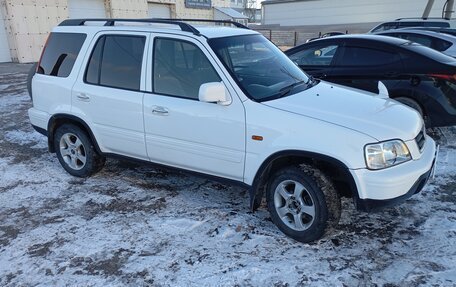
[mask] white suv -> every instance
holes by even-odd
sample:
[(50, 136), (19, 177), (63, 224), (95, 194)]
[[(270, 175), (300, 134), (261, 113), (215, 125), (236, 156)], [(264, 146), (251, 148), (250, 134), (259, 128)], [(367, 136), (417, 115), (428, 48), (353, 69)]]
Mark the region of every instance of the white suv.
[(434, 163), (436, 148), (434, 141), (426, 135), (421, 117), (417, 112), (393, 100), (313, 79), (304, 73), (276, 47), (259, 33), (238, 27), (194, 26), (182, 21), (162, 20), (99, 20), (67, 20), (54, 29), (50, 35), (32, 81), (33, 107), (29, 111), (30, 120), (35, 129), (48, 137), (49, 151), (55, 152), (64, 169), (74, 176), (87, 177), (101, 169), (107, 156), (120, 156), (184, 170), (241, 185), (249, 189), (251, 197), (251, 207), (254, 211), (265, 197), (273, 221), (286, 235), (305, 243), (318, 239), (339, 221), (341, 208), (340, 196), (353, 197), (357, 209), (368, 210), (397, 203), (420, 191), (429, 177)]

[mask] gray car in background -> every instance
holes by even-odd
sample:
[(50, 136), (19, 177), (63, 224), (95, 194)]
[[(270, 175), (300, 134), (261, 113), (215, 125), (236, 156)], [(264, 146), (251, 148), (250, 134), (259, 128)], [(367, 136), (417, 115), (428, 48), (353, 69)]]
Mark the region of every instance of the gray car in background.
[(432, 48), (445, 54), (452, 57), (456, 57), (456, 37), (448, 34), (431, 31), (411, 29), (399, 29), (395, 30), (391, 30), (382, 32), (373, 33), (377, 35), (390, 36), (400, 38), (421, 44), (422, 45)]

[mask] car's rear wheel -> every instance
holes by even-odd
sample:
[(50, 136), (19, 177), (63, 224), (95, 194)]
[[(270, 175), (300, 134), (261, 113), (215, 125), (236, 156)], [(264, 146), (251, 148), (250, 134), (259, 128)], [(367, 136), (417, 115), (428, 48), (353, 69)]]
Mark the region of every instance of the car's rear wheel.
[(78, 126), (71, 124), (64, 124), (56, 130), (54, 138), (54, 145), (59, 162), (67, 172), (74, 176), (81, 177), (87, 177), (99, 171), (104, 166), (105, 158), (97, 153), (91, 140), (87, 133)]
[(287, 167), (277, 172), (273, 177), (268, 187), (267, 194), (267, 199), (268, 207), (272, 220), (282, 232), (294, 239), (301, 242), (311, 242), (320, 238), (331, 230), (338, 222), (340, 217), (341, 207), (340, 199), (331, 182), (320, 170), (310, 166), (305, 165), (301, 165), (296, 167)]

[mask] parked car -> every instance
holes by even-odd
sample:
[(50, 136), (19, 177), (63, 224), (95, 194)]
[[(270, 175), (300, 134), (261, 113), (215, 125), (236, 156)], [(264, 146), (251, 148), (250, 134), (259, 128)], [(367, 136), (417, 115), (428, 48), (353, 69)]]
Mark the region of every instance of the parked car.
[(321, 35), (321, 31), (318, 37), (307, 39), (306, 42), (307, 43), (317, 39), (330, 37), (333, 36), (344, 35), (348, 33), (348, 30), (346, 33), (337, 31), (332, 31), (334, 32), (329, 32), (322, 34)]
[(374, 34), (379, 35), (395, 37), (407, 40), (418, 43), (436, 50), (445, 54), (452, 57), (456, 57), (456, 37), (447, 34), (443, 34), (438, 32), (421, 30), (407, 29), (400, 29), (396, 30), (392, 30), (376, 33)]
[(378, 81), (382, 81), (387, 87), (390, 97), (414, 108), (425, 118), (428, 127), (456, 125), (456, 60), (430, 48), (406, 40), (390, 37), (375, 35), (347, 35), (322, 39), (295, 47), (285, 52), (289, 57), (305, 71), (315, 77), (339, 84), (377, 93)]
[(369, 31), (369, 33), (372, 33), (396, 29), (414, 27), (426, 27), (447, 28), (456, 28), (456, 20), (452, 19), (434, 18), (425, 18), (427, 19), (419, 18), (399, 18), (393, 21), (384, 22), (376, 26)]
[(429, 27), (411, 27), (407, 28), (400, 28), (403, 29), (410, 29), (424, 31), (431, 31), (446, 34), (453, 36), (456, 36), (456, 29), (448, 28)]
[(302, 71), (273, 44), (257, 32), (248, 29), (225, 27), (195, 27), (186, 22), (148, 19), (138, 20), (65, 20), (51, 32), (32, 80), (33, 106), (29, 111), (30, 121), (36, 130), (47, 136), (50, 152), (55, 152), (60, 163), (67, 172), (76, 177), (88, 177), (102, 168), (107, 156), (115, 156), (187, 171), (247, 188), (250, 193), (252, 210), (257, 209), (265, 195), (272, 220), (285, 234), (299, 241), (308, 242), (318, 239), (337, 224), (341, 210), (340, 196), (350, 196), (360, 210), (370, 210), (399, 203), (422, 189), (431, 175), (435, 160), (436, 143), (426, 134), (422, 120), (415, 111), (395, 101), (313, 79)]

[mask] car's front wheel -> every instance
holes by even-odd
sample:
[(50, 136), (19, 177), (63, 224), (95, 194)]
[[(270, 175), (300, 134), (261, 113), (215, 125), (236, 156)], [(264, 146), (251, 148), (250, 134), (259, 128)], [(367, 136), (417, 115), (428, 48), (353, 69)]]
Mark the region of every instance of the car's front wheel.
[(320, 238), (338, 223), (340, 217), (341, 207), (340, 198), (331, 182), (319, 169), (306, 165), (301, 165), (294, 167), (288, 167), (278, 171), (273, 177), (268, 187), (267, 194), (267, 201), (268, 207), (272, 220), (280, 230), (290, 237), (301, 242), (311, 242)]
[(67, 172), (74, 176), (81, 177), (87, 177), (97, 172), (104, 166), (105, 158), (97, 153), (91, 140), (87, 133), (78, 126), (71, 124), (64, 124), (56, 130), (54, 138), (54, 145), (59, 162)]

